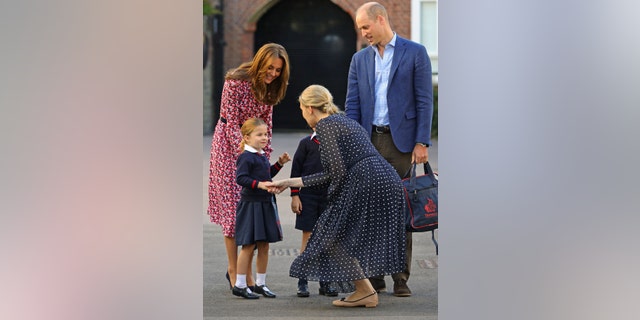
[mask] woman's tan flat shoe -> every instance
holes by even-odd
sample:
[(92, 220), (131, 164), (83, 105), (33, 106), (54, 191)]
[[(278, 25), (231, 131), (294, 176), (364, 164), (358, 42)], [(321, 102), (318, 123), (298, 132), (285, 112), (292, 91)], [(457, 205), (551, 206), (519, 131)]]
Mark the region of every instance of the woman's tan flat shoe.
[(378, 297), (376, 291), (364, 297), (356, 300), (350, 301), (344, 299), (346, 298), (342, 298), (339, 300), (335, 300), (332, 302), (334, 306), (343, 307), (358, 307), (363, 306), (368, 308), (372, 308), (377, 306), (378, 302)]

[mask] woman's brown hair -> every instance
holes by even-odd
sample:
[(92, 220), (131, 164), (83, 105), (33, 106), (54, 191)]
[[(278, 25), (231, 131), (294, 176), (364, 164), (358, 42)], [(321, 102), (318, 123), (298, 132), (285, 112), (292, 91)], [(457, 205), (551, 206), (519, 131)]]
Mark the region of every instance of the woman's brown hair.
[[(282, 45), (274, 43), (267, 43), (261, 47), (250, 62), (243, 63), (238, 67), (227, 72), (225, 79), (230, 79), (245, 80), (251, 82), (252, 93), (256, 99), (262, 103), (269, 105), (274, 105), (280, 102), (284, 98), (286, 91), (290, 74), (288, 54)], [(279, 76), (269, 84), (264, 83), (265, 76), (272, 58), (280, 58), (284, 62)]]

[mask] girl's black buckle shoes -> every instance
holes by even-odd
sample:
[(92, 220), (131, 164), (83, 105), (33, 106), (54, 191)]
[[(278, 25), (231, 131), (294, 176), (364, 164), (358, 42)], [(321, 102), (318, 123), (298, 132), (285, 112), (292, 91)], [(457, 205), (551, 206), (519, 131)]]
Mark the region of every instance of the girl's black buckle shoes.
[(235, 286), (234, 286), (232, 290), (233, 295), (239, 296), (248, 299), (259, 299), (259, 296), (256, 294), (249, 291), (248, 288), (239, 288)]
[(271, 298), (275, 298), (276, 296), (276, 294), (269, 290), (265, 285), (262, 285), (258, 286), (257, 283), (254, 287), (254, 292), (258, 294), (262, 294), (264, 297)]

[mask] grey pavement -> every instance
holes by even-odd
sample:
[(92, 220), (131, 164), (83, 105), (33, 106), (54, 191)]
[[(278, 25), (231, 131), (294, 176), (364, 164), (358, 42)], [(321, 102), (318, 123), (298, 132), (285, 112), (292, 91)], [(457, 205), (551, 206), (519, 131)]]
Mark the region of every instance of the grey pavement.
[[(309, 282), (310, 298), (300, 298), (296, 296), (297, 279), (289, 277), (288, 273), (290, 264), (300, 251), (301, 231), (294, 229), (295, 216), (290, 209), (290, 198), (288, 190), (276, 196), (284, 237), (283, 241), (271, 244), (267, 277), (267, 286), (278, 295), (275, 299), (261, 298), (257, 300), (248, 300), (231, 295), (225, 276), (227, 264), (226, 253), (220, 226), (211, 223), (206, 212), (208, 200), (207, 189), (211, 135), (204, 135), (203, 140), (203, 210), (202, 214), (203, 228), (203, 319), (244, 319), (248, 317), (254, 317), (262, 319), (343, 319), (437, 319), (438, 301), (438, 260), (430, 233), (413, 233), (413, 251), (411, 275), (408, 284), (413, 293), (411, 297), (396, 297), (392, 295), (393, 281), (390, 276), (385, 277), (388, 292), (379, 294), (379, 305), (375, 308), (340, 308), (332, 306), (331, 301), (337, 297), (318, 296), (318, 282)], [(288, 152), (292, 157), (300, 139), (311, 132), (274, 132), (272, 143), (273, 149), (272, 160), (283, 152)], [(429, 159), (433, 170), (437, 172), (437, 140), (429, 150)], [(274, 179), (289, 178), (291, 163), (287, 163), (281, 171)], [(342, 293), (338, 298), (346, 296)]]

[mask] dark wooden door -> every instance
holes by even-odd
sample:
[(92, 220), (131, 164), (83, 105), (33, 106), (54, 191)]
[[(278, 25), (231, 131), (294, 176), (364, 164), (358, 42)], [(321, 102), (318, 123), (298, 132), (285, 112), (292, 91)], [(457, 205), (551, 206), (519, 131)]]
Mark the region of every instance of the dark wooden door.
[(283, 0), (275, 5), (261, 17), (257, 24), (255, 35), (255, 46), (256, 50), (266, 43), (273, 42), (283, 45), (289, 54), (291, 69), (289, 84), (285, 98), (282, 102), (274, 107), (273, 119), (274, 123), (274, 130), (285, 129), (303, 129), (308, 127), (301, 115), (297, 99), (303, 89), (312, 84), (319, 84), (328, 88), (334, 96), (334, 103), (344, 110), (349, 64), (352, 56), (356, 50), (357, 43), (356, 31), (351, 16), (329, 0)]

